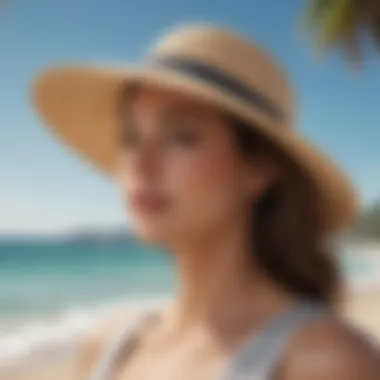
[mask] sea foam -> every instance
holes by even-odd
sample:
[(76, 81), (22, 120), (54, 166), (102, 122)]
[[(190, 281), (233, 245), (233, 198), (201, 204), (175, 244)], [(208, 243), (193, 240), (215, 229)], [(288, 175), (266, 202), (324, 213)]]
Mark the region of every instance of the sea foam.
[(155, 298), (153, 299), (120, 301), (84, 308), (69, 310), (53, 320), (49, 319), (22, 324), (17, 329), (11, 333), (4, 331), (0, 334), (0, 367), (18, 366), (21, 363), (27, 364), (42, 359), (50, 359), (71, 356), (75, 354), (85, 334), (105, 317), (118, 310), (123, 310), (128, 316), (126, 323), (133, 323), (139, 315), (150, 309), (158, 308), (169, 300), (166, 298)]

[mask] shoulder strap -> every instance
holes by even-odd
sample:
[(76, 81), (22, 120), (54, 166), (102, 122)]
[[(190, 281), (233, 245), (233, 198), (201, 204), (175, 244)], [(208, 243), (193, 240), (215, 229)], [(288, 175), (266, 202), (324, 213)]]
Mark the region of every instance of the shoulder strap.
[(95, 366), (90, 377), (90, 380), (110, 380), (112, 372), (115, 368), (117, 362), (121, 355), (127, 356), (134, 350), (137, 339), (138, 333), (146, 325), (151, 322), (152, 318), (156, 316), (156, 312), (150, 311), (137, 318), (131, 322), (130, 320), (125, 324), (121, 328), (116, 335), (111, 337), (110, 343), (106, 346), (100, 359)]
[(248, 341), (238, 352), (233, 359), (231, 365), (222, 380), (269, 380), (273, 379), (274, 373), (281, 357), (285, 350), (291, 336), (295, 331), (303, 325), (318, 317), (328, 313), (327, 309), (320, 304), (308, 302), (303, 302), (276, 316), (267, 326)]
[[(228, 370), (221, 379), (224, 380), (271, 380), (279, 360), (285, 349), (290, 337), (298, 328), (314, 319), (327, 313), (326, 308), (319, 304), (307, 302), (303, 302), (277, 316), (261, 331), (255, 334), (238, 352), (234, 357)], [(130, 322), (122, 327), (118, 334), (112, 338), (110, 343), (106, 348), (102, 357), (95, 367), (90, 380), (109, 380), (117, 362), (121, 355), (126, 356), (133, 351), (137, 340), (137, 336), (139, 331), (156, 317), (157, 313), (152, 311), (137, 319), (134, 324)]]

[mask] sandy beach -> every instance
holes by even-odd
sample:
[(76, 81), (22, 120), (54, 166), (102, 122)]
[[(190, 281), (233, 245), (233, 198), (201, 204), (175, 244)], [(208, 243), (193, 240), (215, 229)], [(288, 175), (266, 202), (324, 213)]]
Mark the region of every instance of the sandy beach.
[(46, 363), (23, 365), (21, 363), (16, 367), (0, 369), (0, 379), (3, 380), (74, 380), (78, 380), (74, 374), (73, 367), (73, 360), (58, 358)]
[[(15, 363), (5, 368), (0, 369), (0, 380), (76, 380), (74, 370), (73, 372), (74, 354), (68, 355), (67, 353), (61, 357), (57, 354), (47, 358), (41, 358), (38, 362), (28, 363)], [(342, 313), (351, 323), (359, 328), (372, 339), (380, 344), (380, 289), (377, 290), (363, 291), (353, 294), (347, 298), (342, 307)]]
[(365, 291), (359, 292), (349, 297), (343, 308), (343, 315), (347, 317), (351, 323), (361, 329), (380, 344), (380, 288), (375, 290)]

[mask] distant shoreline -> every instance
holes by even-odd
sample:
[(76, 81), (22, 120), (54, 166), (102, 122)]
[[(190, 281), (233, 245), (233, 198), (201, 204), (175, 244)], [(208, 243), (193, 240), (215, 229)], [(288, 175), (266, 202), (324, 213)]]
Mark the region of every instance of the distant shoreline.
[[(125, 243), (136, 241), (136, 239), (131, 230), (126, 228), (120, 228), (115, 230), (109, 229), (91, 229), (71, 230), (59, 233), (46, 234), (8, 233), (0, 233), (0, 244), (17, 244), (22, 243), (26, 244), (41, 243), (87, 243), (91, 244), (102, 243)], [(380, 245), (380, 238), (374, 237), (365, 237), (349, 236), (349, 235), (340, 240), (340, 244), (346, 245), (363, 246), (371, 246)]]
[[(106, 225), (75, 225), (63, 228), (59, 231), (41, 233), (36, 233), (24, 231), (0, 231), (0, 245), (9, 244), (19, 244), (76, 244), (120, 244), (137, 242), (137, 240), (128, 224), (122, 224)], [(380, 246), (380, 237), (366, 229), (355, 229), (338, 236), (333, 244), (337, 250), (345, 246), (363, 247)]]
[(13, 233), (0, 233), (0, 243), (5, 242), (5, 243), (20, 242), (30, 243), (37, 242), (96, 242), (101, 242), (124, 241), (128, 242), (135, 239), (134, 238), (131, 231), (127, 228), (109, 229), (97, 229), (88, 229), (68, 230), (58, 233), (45, 234), (39, 233), (41, 234)]

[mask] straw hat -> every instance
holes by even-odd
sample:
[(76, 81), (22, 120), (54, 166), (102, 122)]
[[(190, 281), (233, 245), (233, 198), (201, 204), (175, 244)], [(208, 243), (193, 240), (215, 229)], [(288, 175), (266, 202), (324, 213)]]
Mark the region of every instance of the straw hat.
[(49, 68), (39, 75), (33, 87), (34, 103), (41, 116), (59, 138), (98, 168), (112, 176), (115, 171), (120, 144), (118, 140), (120, 93), (130, 83), (146, 83), (181, 92), (229, 111), (247, 122), (256, 132), (264, 135), (280, 148), (301, 170), (314, 189), (316, 206), (320, 210), (325, 231), (330, 232), (346, 226), (352, 221), (356, 213), (356, 197), (350, 182), (342, 172), (331, 160), (299, 135), (293, 127), (294, 105), (293, 95), (286, 77), (273, 59), (258, 46), (229, 30), (219, 27), (192, 24), (180, 27), (165, 35), (150, 50), (145, 58), (135, 67), (118, 66), (103, 67), (84, 65), (72, 65)]

